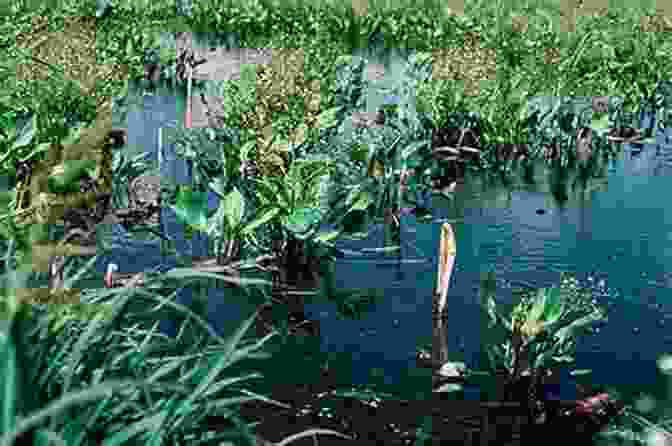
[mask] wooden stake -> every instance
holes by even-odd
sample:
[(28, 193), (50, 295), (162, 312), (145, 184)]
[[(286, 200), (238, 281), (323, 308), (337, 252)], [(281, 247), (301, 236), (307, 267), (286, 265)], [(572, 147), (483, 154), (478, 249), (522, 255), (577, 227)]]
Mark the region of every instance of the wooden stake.
[(453, 231), (450, 223), (444, 223), (441, 228), (441, 237), (439, 251), (437, 282), (437, 286), (434, 294), (433, 313), (443, 318), (446, 314), (447, 295), (452, 271), (454, 264), (456, 253), (456, 245)]

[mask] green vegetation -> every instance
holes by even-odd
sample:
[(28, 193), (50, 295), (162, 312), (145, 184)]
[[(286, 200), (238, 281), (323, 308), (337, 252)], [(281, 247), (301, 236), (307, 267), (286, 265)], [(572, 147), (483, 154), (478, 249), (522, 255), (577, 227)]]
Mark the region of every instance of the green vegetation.
[[(222, 198), (219, 209), (209, 215), (199, 192), (166, 187), (167, 202), (193, 230), (203, 230), (220, 243), (215, 253), (237, 261), (232, 239), (245, 247), (236, 254), (247, 259), (271, 252), (274, 239), (306, 251), (332, 248), (334, 238), (349, 236), (352, 220), (379, 221), (388, 211), (416, 205), (416, 193), (432, 191), (431, 177), (444, 175), (446, 167), (433, 157), (432, 128), (471, 127), (480, 135), (480, 153), (465, 164), (470, 171), (534, 179), (534, 164), (541, 160), (561, 172), (577, 167), (584, 177), (603, 175), (605, 162), (620, 147), (607, 139), (611, 130), (634, 125), (639, 111), (652, 111), (656, 118), (644, 137), (667, 125), (672, 94), (672, 40), (667, 33), (653, 31), (662, 21), (651, 19), (654, 9), (614, 10), (593, 16), (578, 15), (573, 32), (568, 32), (559, 2), (529, 2), (523, 9), (498, 2), (466, 1), (465, 15), (451, 15), (443, 2), (368, 2), (366, 16), (358, 13), (362, 3), (326, 2), (307, 5), (267, 0), (234, 3), (194, 1), (191, 17), (175, 15), (174, 1), (110, 1), (111, 11), (95, 23), (95, 3), (72, 0), (57, 3), (17, 1), (3, 7), (0, 17), (0, 62), (0, 171), (10, 177), (16, 176), (19, 162), (43, 159), (48, 145), (69, 140), (74, 122), (89, 123), (112, 109), (123, 114), (130, 81), (142, 78), (148, 61), (161, 63), (161, 79), (182, 89), (166, 30), (236, 35), (239, 47), (289, 49), (291, 57), (303, 58), (303, 70), (284, 79), (281, 65), (245, 73), (241, 81), (225, 85), (194, 83), (195, 90), (221, 92), (229, 102), (222, 120), (228, 128), (186, 130), (175, 136), (183, 157), (195, 161), (195, 186), (212, 189)], [(225, 280), (224, 276), (181, 269), (152, 276), (143, 288), (83, 289), (82, 305), (106, 305), (105, 315), (83, 307), (78, 317), (49, 305), (28, 305), (19, 298), (32, 279), (31, 241), (40, 235), (14, 218), (16, 190), (3, 194), (0, 230), (8, 254), (3, 262), (3, 321), (0, 342), (1, 441), (10, 446), (15, 438), (64, 444), (88, 444), (94, 437), (108, 444), (255, 444), (254, 425), (243, 422), (238, 412), (242, 403), (266, 398), (254, 391), (254, 379), (267, 379), (252, 370), (253, 360), (268, 357), (263, 347), (276, 331), (259, 339), (247, 333), (257, 314), (246, 320), (229, 340), (215, 335), (196, 311), (173, 303), (178, 280)], [(557, 289), (540, 292), (534, 305), (503, 336), (527, 336), (527, 346), (534, 346), (534, 369), (570, 354), (573, 328), (602, 314), (595, 308), (566, 320)], [(367, 61), (357, 56), (363, 48), (366, 58), (391, 47), (415, 50), (386, 92), (385, 126), (354, 129), (348, 119), (365, 105), (364, 92), (371, 84), (361, 77)], [(129, 202), (117, 182), (135, 177), (150, 168), (128, 154), (115, 153), (113, 202)], [(184, 320), (177, 340), (157, 334), (157, 303), (169, 307)], [(509, 345), (493, 339), (492, 355), (514, 375), (521, 372)], [(577, 136), (583, 127), (592, 130), (588, 162), (579, 160)], [(66, 175), (51, 177), (55, 187), (67, 190), (83, 171), (80, 165)], [(67, 289), (86, 277), (90, 266), (69, 258), (79, 271), (66, 275)], [(500, 157), (503, 143), (527, 145), (525, 158)], [(245, 164), (255, 159), (263, 174), (254, 179), (243, 174)], [(360, 314), (370, 301), (341, 304), (346, 313)], [(598, 110), (589, 98), (608, 95), (608, 107)], [(426, 444), (426, 431), (418, 430), (414, 444)], [(416, 172), (401, 189), (399, 182), (409, 169)], [(333, 431), (309, 430), (304, 435), (340, 434)], [(291, 91), (273, 91), (280, 78)], [(248, 287), (259, 283), (239, 277), (236, 282)], [(637, 424), (652, 423), (628, 411)], [(320, 232), (322, 223), (331, 223), (332, 230)], [(30, 116), (30, 124), (21, 124), (20, 116)]]

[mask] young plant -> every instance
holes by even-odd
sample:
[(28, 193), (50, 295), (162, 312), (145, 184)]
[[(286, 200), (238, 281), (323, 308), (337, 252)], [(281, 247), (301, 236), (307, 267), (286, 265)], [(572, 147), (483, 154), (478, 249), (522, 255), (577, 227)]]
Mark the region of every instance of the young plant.
[(553, 368), (564, 367), (573, 362), (576, 339), (584, 329), (592, 323), (606, 318), (605, 311), (596, 305), (590, 293), (579, 288), (576, 280), (563, 276), (560, 285), (549, 289), (539, 289), (534, 293), (523, 296), (508, 317), (499, 313), (493, 295), (484, 291), (482, 305), (489, 318), (488, 329), (503, 328), (507, 338), (503, 343), (487, 345), (487, 353), (492, 370), (505, 369), (507, 374), (509, 383), (514, 383), (520, 380), (522, 376), (536, 376), (539, 370), (552, 370)]

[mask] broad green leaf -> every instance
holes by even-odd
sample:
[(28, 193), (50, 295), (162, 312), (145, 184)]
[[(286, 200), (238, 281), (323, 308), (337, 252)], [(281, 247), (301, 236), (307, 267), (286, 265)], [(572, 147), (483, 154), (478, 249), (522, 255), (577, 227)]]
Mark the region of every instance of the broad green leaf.
[(177, 195), (175, 206), (170, 206), (174, 211), (181, 222), (203, 231), (206, 231), (207, 221), (207, 192), (197, 192), (188, 187), (181, 187)]
[(238, 189), (234, 187), (233, 191), (226, 195), (223, 201), (224, 211), (228, 224), (231, 229), (235, 229), (239, 227), (242, 222), (245, 208), (244, 198)]

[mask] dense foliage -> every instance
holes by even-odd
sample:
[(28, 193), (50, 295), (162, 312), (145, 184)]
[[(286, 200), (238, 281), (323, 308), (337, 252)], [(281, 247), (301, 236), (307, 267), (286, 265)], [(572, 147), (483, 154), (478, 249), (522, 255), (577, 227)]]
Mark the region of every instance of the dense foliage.
[[(0, 171), (14, 178), (21, 163), (43, 157), (49, 144), (69, 142), (79, 123), (89, 123), (107, 107), (122, 105), (130, 84), (144, 76), (146, 64), (160, 64), (159, 78), (175, 88), (184, 88), (184, 81), (176, 76), (175, 43), (165, 30), (212, 32), (223, 41), (232, 36), (239, 47), (301, 49), (302, 71), (279, 79), (282, 67), (244, 71), (241, 81), (224, 85), (195, 83), (194, 89), (224, 97), (223, 129), (186, 130), (175, 137), (182, 157), (194, 162), (196, 190), (167, 190), (167, 202), (186, 223), (218, 240), (241, 240), (253, 255), (271, 251), (271, 239), (323, 245), (348, 232), (349, 224), (358, 215), (377, 220), (389, 210), (418, 205), (417, 197), (431, 190), (430, 176), (441, 175), (442, 166), (432, 157), (432, 131), (442, 127), (472, 127), (481, 136), (481, 153), (467, 164), (473, 170), (510, 174), (518, 168), (527, 173), (550, 145), (558, 148), (559, 156), (547, 161), (559, 170), (575, 164), (576, 133), (586, 126), (595, 133), (590, 146), (596, 155), (583, 173), (598, 176), (614, 147), (605, 139), (610, 128), (637, 125), (642, 110), (656, 115), (646, 136), (669, 123), (672, 42), (667, 33), (645, 29), (640, 21), (653, 11), (578, 16), (575, 32), (564, 32), (557, 2), (516, 9), (500, 2), (466, 1), (467, 15), (451, 15), (441, 1), (382, 6), (372, 1), (365, 16), (345, 2), (298, 4), (267, 0), (232, 3), (195, 1), (177, 11), (173, 1), (101, 0), (95, 3), (72, 0), (57, 3), (17, 1), (1, 6), (0, 32), (0, 87)], [(31, 315), (20, 301), (32, 261), (28, 254), (36, 230), (15, 223), (16, 190), (4, 194), (0, 231), (8, 250), (4, 261), (2, 363), (2, 440), (23, 435), (82, 445), (94, 438), (105, 438), (107, 444), (183, 444), (235, 444), (240, 431), (252, 445), (251, 427), (240, 421), (236, 409), (242, 402), (261, 398), (246, 383), (261, 376), (255, 373), (236, 374), (231, 367), (236, 363), (268, 356), (260, 350), (274, 333), (259, 340), (244, 337), (257, 314), (245, 321), (230, 340), (215, 335), (197, 311), (173, 303), (180, 282), (203, 278), (233, 282), (224, 276), (181, 269), (155, 274), (143, 289), (86, 290), (78, 317), (38, 306)], [(570, 360), (576, 328), (603, 316), (586, 296), (561, 286), (524, 299), (509, 322), (495, 311), (494, 299), (486, 301), (487, 314), (507, 328), (504, 345), (494, 341), (489, 352), (494, 364), (520, 375), (520, 344), (530, 355), (528, 369)], [(403, 48), (412, 52), (385, 93), (386, 125), (356, 129), (349, 118), (364, 108), (369, 83), (363, 77), (365, 64), (386, 48)], [(95, 48), (78, 48), (90, 56), (78, 68), (49, 58), (44, 38), (31, 47), (32, 33), (57, 32), (75, 16), (98, 17), (95, 23), (82, 19), (77, 29), (95, 33)], [(155, 332), (158, 303), (187, 319), (177, 339), (166, 339)], [(120, 183), (148, 171), (142, 160), (116, 153), (112, 168)], [(529, 156), (522, 161), (502, 160), (497, 153), (503, 143), (529, 144)], [(208, 189), (220, 196), (220, 208), (209, 214), (202, 198)], [(583, 97), (610, 96), (606, 110), (598, 110)], [(128, 201), (125, 189), (115, 184), (112, 200), (121, 207)], [(67, 276), (68, 289), (86, 275), (90, 264)], [(246, 165), (253, 159), (262, 164), (260, 176), (247, 175)], [(291, 92), (271, 90), (280, 80), (295, 88)], [(26, 65), (43, 67), (35, 76), (24, 76)], [(477, 71), (467, 55), (474, 50), (478, 65), (492, 69)], [(403, 189), (399, 184), (411, 169), (415, 173)], [(213, 428), (212, 419), (227, 423)]]

